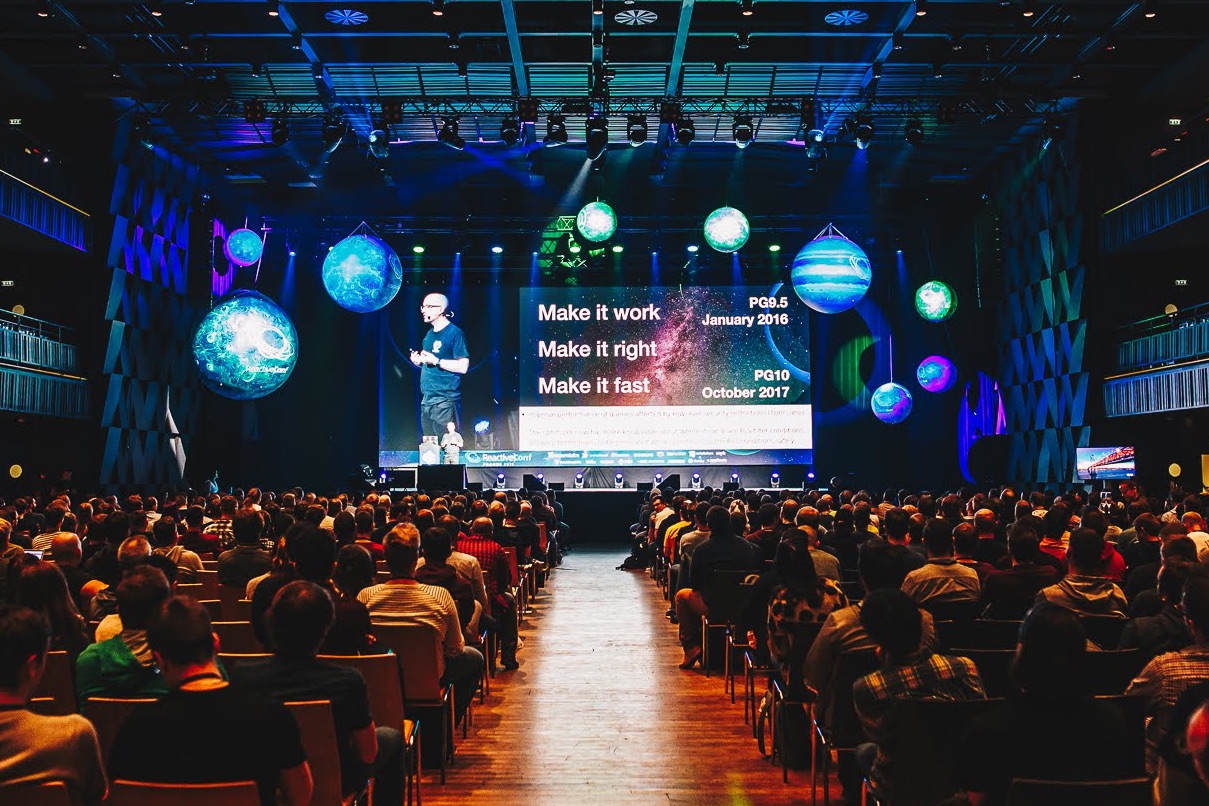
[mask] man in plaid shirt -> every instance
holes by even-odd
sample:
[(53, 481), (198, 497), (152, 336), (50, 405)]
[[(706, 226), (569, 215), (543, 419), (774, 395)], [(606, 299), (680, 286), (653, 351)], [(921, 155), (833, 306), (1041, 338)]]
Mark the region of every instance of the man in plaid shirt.
[(1172, 710), (1181, 694), (1194, 685), (1209, 680), (1209, 576), (1203, 568), (1193, 568), (1190, 576), (1185, 582), (1181, 602), (1184, 618), (1194, 642), (1183, 650), (1159, 655), (1151, 660), (1127, 688), (1125, 694), (1144, 697), (1148, 703), (1148, 712), (1153, 718), (1147, 728), (1147, 768), (1160, 774), (1160, 789), (1164, 778), (1155, 754), (1155, 749), (1170, 727)]
[(493, 539), (494, 525), (490, 518), (480, 517), (472, 522), (470, 535), (457, 542), (457, 551), (476, 557), (482, 570), (488, 596), (492, 604), (492, 615), (498, 624), (497, 630), (500, 640), (501, 664), (504, 670), (511, 671), (520, 668), (515, 656), (518, 645), (518, 617), (515, 598), (509, 591), (512, 580), (510, 565), (501, 545)]
[(897, 736), (887, 729), (887, 717), (897, 701), (913, 699), (960, 700), (985, 699), (985, 693), (975, 665), (970, 659), (936, 654), (922, 644), (923, 623), (919, 607), (902, 590), (882, 589), (870, 592), (863, 602), (860, 615), (861, 624), (877, 646), (883, 668), (857, 680), (853, 687), (853, 701), (864, 730), (871, 743), (859, 746), (856, 751), (857, 761), (879, 788), (892, 797), (910, 800), (910, 794), (895, 790), (893, 749), (896, 742), (911, 741), (911, 737)]

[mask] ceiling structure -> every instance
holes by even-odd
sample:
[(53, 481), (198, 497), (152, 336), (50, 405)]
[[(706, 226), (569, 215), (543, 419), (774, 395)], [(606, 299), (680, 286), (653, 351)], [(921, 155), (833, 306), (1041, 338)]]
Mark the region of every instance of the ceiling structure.
[[(582, 149), (589, 115), (607, 118), (611, 148), (626, 147), (630, 116), (642, 116), (655, 151), (650, 173), (657, 176), (674, 142), (672, 117), (690, 118), (695, 128), (694, 147), (707, 154), (711, 143), (732, 143), (734, 116), (751, 117), (753, 148), (802, 153), (807, 131), (822, 129), (829, 152), (852, 148), (852, 118), (869, 114), (876, 131), (871, 148), (903, 184), (961, 180), (1025, 138), (1041, 138), (1045, 126), (1084, 98), (1126, 97), (1148, 91), (1208, 58), (1209, 1), (1040, 3), (1014, 0), (904, 2), (859, 0), (479, 0), (159, 0), (143, 3), (24, 0), (0, 4), (0, 67), (7, 89), (47, 98), (106, 97), (132, 117), (146, 118), (148, 138), (246, 182), (297, 187), (315, 183), (327, 161), (321, 137), (326, 115), (335, 115), (351, 127), (341, 148), (363, 160), (367, 136), (386, 116), (392, 159), (407, 148), (436, 159), (443, 120), (457, 116), (459, 133), (475, 149), (524, 166), (525, 147), (541, 144), (550, 114), (563, 114), (571, 150)], [(524, 118), (517, 146), (501, 143), (501, 123)], [(923, 141), (913, 146), (903, 137), (909, 121), (918, 121)], [(274, 144), (273, 125), (280, 118), (288, 131), (285, 144)]]

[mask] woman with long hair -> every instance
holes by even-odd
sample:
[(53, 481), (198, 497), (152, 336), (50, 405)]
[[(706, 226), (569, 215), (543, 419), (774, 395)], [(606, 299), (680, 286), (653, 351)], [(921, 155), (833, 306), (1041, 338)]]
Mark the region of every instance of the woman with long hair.
[(801, 676), (800, 664), (806, 659), (803, 650), (795, 653), (794, 640), (795, 625), (804, 622), (823, 622), (832, 611), (848, 605), (846, 594), (836, 581), (817, 575), (804, 527), (799, 527), (778, 545), (773, 564), (775, 574), (780, 584), (773, 591), (768, 608), (768, 646), (771, 658), (781, 670), (784, 679), (793, 680)]
[(61, 570), (53, 563), (35, 561), (21, 566), (16, 579), (16, 603), (45, 615), (51, 626), (52, 635), (50, 649), (68, 652), (73, 661), (90, 642), (87, 622), (77, 608)]

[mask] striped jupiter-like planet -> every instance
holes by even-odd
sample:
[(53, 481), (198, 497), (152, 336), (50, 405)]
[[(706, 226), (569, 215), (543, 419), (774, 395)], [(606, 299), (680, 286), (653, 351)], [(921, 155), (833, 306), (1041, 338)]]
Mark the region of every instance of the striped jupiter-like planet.
[(872, 271), (869, 259), (860, 247), (845, 237), (828, 233), (810, 241), (795, 256), (791, 271), (792, 285), (799, 298), (810, 308), (820, 313), (833, 314), (848, 310), (856, 305), (865, 295), (871, 283)]

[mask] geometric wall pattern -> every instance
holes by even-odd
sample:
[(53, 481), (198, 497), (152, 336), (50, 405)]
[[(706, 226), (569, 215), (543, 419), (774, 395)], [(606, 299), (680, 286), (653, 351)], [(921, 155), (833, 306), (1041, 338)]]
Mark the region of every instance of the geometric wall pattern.
[(1003, 214), (1005, 258), (1004, 294), (999, 313), (1000, 378), (1007, 432), (1010, 436), (1008, 478), (1020, 482), (1068, 483), (1073, 477), (1076, 447), (1087, 446), (1091, 432), (1085, 420), (1089, 375), (1084, 366), (1088, 322), (1083, 310), (1083, 292), (1086, 275), (1084, 256), (1084, 219), (1079, 210), (1080, 170), (1073, 160), (1075, 129), (1073, 123), (1045, 149), (1025, 149), (1013, 156), (1001, 178), (1005, 191), (999, 200)]
[(191, 357), (190, 335), (202, 313), (186, 302), (186, 279), (190, 215), (199, 180), (199, 170), (161, 149), (148, 150), (121, 131), (115, 151), (117, 167), (110, 209), (115, 221), (107, 264), (113, 273), (104, 316), (109, 328), (102, 369), (106, 391), (100, 419), (104, 437), (100, 482), (110, 491), (153, 489), (180, 484), (187, 449), (198, 419), (201, 390)]

